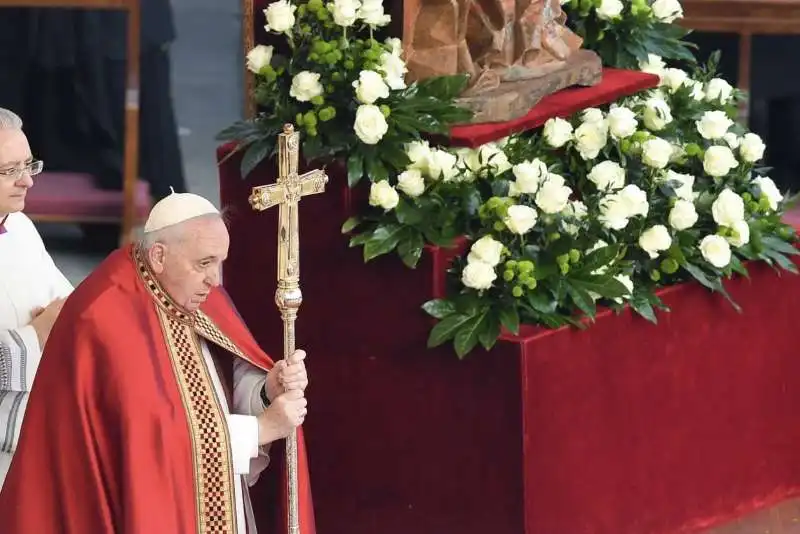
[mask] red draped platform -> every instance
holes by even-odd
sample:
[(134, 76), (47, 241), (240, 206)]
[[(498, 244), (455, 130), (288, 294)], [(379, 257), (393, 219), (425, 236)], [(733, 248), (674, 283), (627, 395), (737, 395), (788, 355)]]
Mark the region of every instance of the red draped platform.
[[(745, 313), (737, 314), (728, 303), (693, 284), (667, 289), (662, 298), (673, 310), (656, 327), (626, 311), (619, 316), (605, 312), (588, 331), (525, 329), (520, 335), (502, 340), (490, 354), (478, 351), (459, 362), (450, 348), (426, 349), (425, 342), (432, 323), (419, 306), (439, 290), (449, 253), (440, 249), (427, 249), (417, 269), (409, 270), (394, 256), (363, 264), (360, 248), (350, 249), (338, 229), (352, 208), (344, 177), (333, 173), (326, 194), (304, 198), (300, 212), (303, 302), (297, 331), (298, 344), (309, 351), (309, 415), (306, 426), (318, 530), (327, 534), (665, 534), (694, 532), (800, 491), (800, 367), (794, 335), (800, 276), (779, 276), (765, 266), (752, 266), (750, 279), (737, 279), (727, 286)], [(255, 214), (246, 203), (251, 186), (274, 182), (274, 172), (266, 165), (256, 171), (254, 180), (241, 181), (235, 156), (221, 166), (221, 197), (230, 219), (231, 248), (223, 283), (261, 344), (273, 354), (281, 354), (282, 325), (274, 306), (276, 210)], [(260, 493), (255, 499), (259, 514), (274, 506)]]

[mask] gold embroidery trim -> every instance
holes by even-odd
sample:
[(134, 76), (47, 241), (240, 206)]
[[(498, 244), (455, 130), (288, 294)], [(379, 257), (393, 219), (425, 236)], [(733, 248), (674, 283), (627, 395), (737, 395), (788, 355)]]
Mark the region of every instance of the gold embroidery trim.
[(159, 307), (158, 313), (162, 326), (190, 428), (195, 476), (198, 534), (236, 534), (234, 475), (231, 458), (230, 441), (227, 425), (200, 348), (197, 336), (192, 327), (182, 322)]

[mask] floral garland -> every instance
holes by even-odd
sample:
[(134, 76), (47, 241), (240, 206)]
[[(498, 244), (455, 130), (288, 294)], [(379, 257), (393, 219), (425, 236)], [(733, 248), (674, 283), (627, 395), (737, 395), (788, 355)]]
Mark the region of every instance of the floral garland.
[(406, 86), (400, 40), (377, 41), (373, 35), (390, 21), (380, 0), (310, 0), (296, 4), (279, 0), (266, 7), (267, 32), (285, 38), (285, 55), (263, 44), (249, 52), (246, 63), (257, 79), (255, 97), (262, 111), (254, 120), (238, 122), (219, 135), (243, 149), (242, 174), (245, 178), (260, 161), (275, 154), (275, 137), (285, 122), (295, 122), (303, 134), (306, 160), (346, 160), (350, 187), (366, 177), (370, 180), (369, 209), (343, 223), (352, 246), (363, 246), (364, 261), (395, 251), (409, 268), (416, 266), (426, 245), (450, 246), (462, 235), (472, 244), (450, 269), (448, 298), (426, 302), (422, 308), (439, 321), (430, 334), (430, 347), (451, 341), (461, 358), (479, 345), (491, 349), (503, 329), (517, 333), (521, 324), (585, 327), (602, 304), (618, 310), (627, 305), (655, 323), (657, 309), (665, 309), (656, 293), (657, 288), (693, 279), (730, 299), (721, 281), (737, 273), (746, 275), (745, 261), (758, 260), (794, 272), (795, 230), (780, 220), (788, 203), (759, 163), (766, 149), (761, 139), (734, 122), (740, 94), (714, 73), (717, 57), (691, 74), (665, 65), (664, 59), (693, 61), (683, 29), (672, 23), (683, 15), (679, 0), (562, 0), (573, 27), (608, 66), (640, 69), (660, 76), (661, 86), (602, 108), (588, 109), (568, 119), (552, 118), (540, 129), (473, 149), (452, 149), (423, 140), (469, 118), (470, 113), (454, 104), (467, 82), (464, 76), (433, 78)]
[(467, 235), (472, 243), (465, 257), (457, 259), (452, 269), (450, 297), (425, 303), (426, 312), (440, 320), (429, 337), (430, 347), (452, 340), (458, 355), (463, 357), (479, 344), (491, 349), (503, 328), (517, 334), (521, 322), (554, 328), (569, 324), (584, 328), (601, 303), (620, 310), (626, 303), (648, 320), (656, 322), (655, 309), (664, 307), (655, 292), (659, 287), (693, 279), (729, 298), (721, 281), (735, 273), (748, 274), (743, 261), (762, 260), (795, 273), (795, 266), (788, 256), (796, 254), (794, 229), (780, 221), (785, 199), (759, 163), (766, 149), (763, 141), (733, 121), (738, 95), (732, 87), (706, 67), (691, 77), (684, 71), (664, 67), (660, 57), (651, 55), (643, 68), (661, 75), (661, 87), (619, 101), (606, 109), (588, 109), (567, 120), (553, 117), (542, 130), (473, 149), (452, 150), (417, 142), (408, 145), (409, 168), (398, 176), (396, 187), (386, 180), (372, 184), (370, 203), (376, 210), (357, 221), (349, 221), (346, 231), (360, 223), (362, 232), (351, 239), (351, 244), (364, 244), (365, 260), (396, 248), (406, 264), (413, 265), (424, 242), (445, 242), (454, 235)]

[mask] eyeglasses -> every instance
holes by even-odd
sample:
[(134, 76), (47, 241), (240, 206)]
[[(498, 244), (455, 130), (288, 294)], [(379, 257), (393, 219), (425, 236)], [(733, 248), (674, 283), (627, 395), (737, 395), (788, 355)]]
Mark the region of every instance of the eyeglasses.
[(5, 181), (17, 181), (25, 174), (32, 176), (40, 174), (43, 169), (43, 161), (39, 160), (35, 160), (21, 167), (16, 167), (0, 169), (0, 180)]

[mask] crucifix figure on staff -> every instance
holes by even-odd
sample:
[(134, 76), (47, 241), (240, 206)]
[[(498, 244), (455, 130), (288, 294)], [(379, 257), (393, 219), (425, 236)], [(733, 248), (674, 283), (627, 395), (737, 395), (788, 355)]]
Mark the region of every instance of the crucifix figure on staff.
[[(222, 263), (228, 256), (229, 234), (221, 215), (210, 201), (193, 194), (173, 193), (155, 205), (147, 221), (142, 241), (115, 251), (71, 294), (50, 334), (29, 396), (25, 422), (8, 476), (0, 494), (0, 524), (4, 533), (69, 534), (127, 534), (150, 533), (210, 534), (258, 534), (254, 517), (275, 516), (278, 524), (264, 524), (263, 534), (315, 534), (309, 479), (301, 427), (307, 414), (305, 352), (295, 349), (293, 323), (300, 303), (296, 212), (299, 196), (322, 189), (324, 175), (296, 176), (298, 139), (288, 127), (281, 140), (279, 183), (260, 189), (264, 205), (280, 204), (278, 303), (285, 320), (285, 356), (276, 363), (260, 349), (220, 285)], [(276, 485), (272, 494), (285, 496), (277, 502), (251, 501), (249, 489), (260, 477)], [(285, 463), (273, 443), (287, 439), (289, 457)]]
[[(249, 201), (254, 210), (263, 211), (275, 205), (279, 205), (278, 242), (278, 268), (277, 272), (278, 286), (274, 297), (282, 316), (284, 327), (284, 355), (288, 361), (295, 352), (295, 323), (302, 298), (299, 281), (299, 229), (298, 204), (303, 196), (323, 192), (328, 178), (323, 170), (313, 170), (302, 175), (298, 175), (299, 149), (299, 135), (291, 124), (286, 124), (278, 140), (279, 175), (277, 183), (254, 188)], [(288, 534), (308, 534), (301, 530), (299, 506), (297, 468), (297, 435), (293, 433), (286, 438), (288, 513)]]

